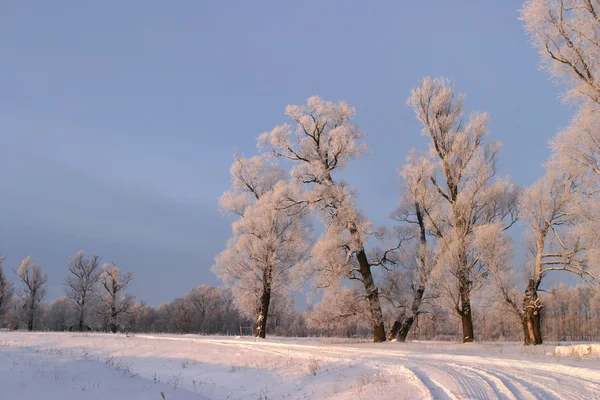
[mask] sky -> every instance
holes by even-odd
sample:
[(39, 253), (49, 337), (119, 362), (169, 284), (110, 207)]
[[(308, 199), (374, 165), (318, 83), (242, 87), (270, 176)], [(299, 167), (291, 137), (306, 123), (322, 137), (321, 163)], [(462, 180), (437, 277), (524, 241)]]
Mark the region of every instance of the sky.
[(232, 218), (219, 213), (217, 199), (230, 186), (229, 169), (235, 151), (247, 156), (257, 155), (256, 136), (287, 120), (283, 112), (286, 104), (300, 104), (314, 94), (333, 101), (343, 100), (356, 107), (356, 122), (365, 133), (370, 152), (349, 165), (343, 176), (359, 190), (358, 205), (378, 225), (392, 225), (388, 217), (396, 206), (401, 187), (397, 171), (412, 147), (425, 150), (427, 145), (414, 114), (406, 104), (411, 89), (425, 76), (444, 76), (454, 80), (458, 91), (466, 93), (466, 110), (488, 111), (490, 118), (490, 139), (504, 143), (499, 156), (499, 173), (526, 187), (543, 174), (542, 164), (549, 156), (548, 141), (567, 123), (573, 110), (560, 100), (561, 91), (539, 67), (539, 59), (518, 19), (521, 1), (312, 1), (294, 2), (264, 1), (110, 1), (1, 2), (0, 18), (0, 252), (6, 255), (5, 268), (13, 280), (20, 261), (28, 254), (48, 275), (48, 299), (63, 295), (67, 260), (79, 250), (102, 255), (102, 260), (137, 274), (130, 287), (137, 298), (156, 305), (182, 295), (199, 284), (220, 284), (209, 268), (229, 237)]

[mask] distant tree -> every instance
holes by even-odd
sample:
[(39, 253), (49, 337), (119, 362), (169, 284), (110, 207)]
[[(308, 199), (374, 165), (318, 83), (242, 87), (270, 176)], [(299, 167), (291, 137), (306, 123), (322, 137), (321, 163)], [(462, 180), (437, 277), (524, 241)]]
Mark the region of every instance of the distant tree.
[[(424, 211), (425, 224), (430, 234), (436, 238), (438, 261), (445, 266), (442, 270), (447, 273), (438, 277), (437, 284), (441, 294), (450, 302), (454, 311), (461, 319), (464, 342), (474, 341), (473, 319), (471, 305), (471, 296), (488, 272), (476, 244), (483, 243), (478, 236), (495, 232), (499, 235), (514, 223), (517, 217), (518, 192), (507, 180), (495, 179), (497, 154), (500, 147), (499, 143), (484, 143), (487, 132), (487, 114), (474, 111), (466, 122), (463, 112), (464, 96), (456, 94), (452, 83), (443, 78), (424, 78), (418, 87), (412, 90), (408, 103), (412, 107), (423, 127), (422, 134), (430, 139), (430, 149), (425, 162), (430, 170), (427, 182), (432, 188), (428, 193), (437, 196), (437, 200), (427, 200), (436, 207)], [(492, 224), (499, 224), (503, 229), (487, 229)]]
[(213, 270), (231, 289), (240, 309), (256, 313), (256, 337), (265, 338), (270, 305), (275, 296), (289, 297), (291, 288), (295, 286), (299, 275), (295, 273), (307, 259), (310, 243), (308, 220), (300, 207), (283, 207), (282, 202), (293, 188), (283, 179), (284, 174), (279, 167), (266, 164), (263, 159), (256, 157), (248, 159), (237, 156), (231, 169), (234, 190), (225, 193), (220, 200), (221, 208), (241, 216), (233, 225), (233, 236), (227, 243), (227, 248), (215, 258)]
[(600, 5), (597, 0), (527, 0), (521, 11), (521, 19), (525, 21), (526, 29), (539, 51), (544, 69), (548, 71), (552, 77), (564, 83), (567, 88), (567, 98), (575, 100), (590, 100), (600, 105)]
[(118, 267), (114, 264), (109, 264), (104, 264), (99, 278), (102, 289), (103, 295), (100, 296), (104, 304), (101, 312), (108, 322), (108, 328), (112, 333), (116, 333), (120, 326), (120, 320), (125, 314), (129, 313), (133, 305), (133, 296), (126, 293), (127, 287), (130, 281), (134, 279), (134, 274), (130, 272), (126, 273), (121, 273)]
[(361, 287), (346, 288), (336, 287), (329, 287), (324, 290), (323, 299), (315, 305), (314, 309), (307, 313), (307, 318), (308, 326), (320, 333), (350, 337), (358, 326), (367, 329), (372, 328), (368, 301)]
[(144, 301), (134, 304), (131, 310), (128, 330), (135, 332), (155, 332), (156, 330), (154, 324), (157, 318), (156, 311), (153, 307), (150, 306)]
[(295, 163), (291, 173), (297, 183), (304, 188), (302, 196), (288, 199), (289, 204), (299, 205), (318, 212), (324, 223), (326, 229), (314, 248), (313, 254), (322, 268), (316, 271), (320, 276), (319, 285), (337, 286), (341, 280), (347, 279), (360, 282), (364, 287), (364, 293), (368, 301), (374, 341), (379, 342), (385, 341), (386, 337), (378, 286), (376, 285), (372, 270), (373, 266), (383, 264), (382, 259), (370, 260), (364, 247), (372, 234), (372, 224), (357, 208), (353, 197), (355, 192), (348, 187), (347, 183), (335, 175), (346, 166), (349, 161), (365, 153), (366, 145), (360, 141), (364, 135), (352, 121), (356, 110), (343, 102), (338, 103), (328, 102), (316, 96), (308, 99), (307, 105), (290, 105), (286, 107), (286, 114), (294, 123), (281, 125), (259, 137), (259, 146), (277, 157), (286, 159)]
[(196, 314), (195, 314), (191, 304), (186, 297), (180, 297), (175, 299), (166, 305), (166, 310), (170, 318), (170, 324), (174, 327), (177, 332), (185, 334), (191, 333), (193, 331), (196, 320)]
[(100, 256), (95, 254), (88, 258), (83, 251), (79, 251), (76, 255), (69, 260), (68, 268), (69, 274), (65, 280), (67, 298), (73, 302), (77, 308), (78, 314), (77, 329), (83, 332), (86, 321), (87, 314), (89, 310), (89, 302), (97, 287), (102, 272), (99, 265), (100, 261)]
[(46, 291), (47, 275), (42, 273), (41, 267), (33, 263), (30, 256), (24, 259), (16, 272), (19, 279), (21, 281), (20, 296), (22, 300), (22, 309), (20, 315), (20, 319), (26, 324), (28, 331), (32, 331), (36, 328), (42, 314), (40, 307), (46, 296)]
[(8, 280), (4, 272), (3, 267), (4, 256), (0, 256), (0, 325), (2, 324), (5, 316), (9, 308), (10, 302), (12, 298), (13, 294), (13, 286), (12, 282)]
[(56, 299), (51, 303), (45, 307), (44, 314), (44, 329), (55, 331), (61, 331), (70, 330), (77, 322), (78, 310), (75, 309), (76, 305), (70, 300), (64, 297), (61, 297)]

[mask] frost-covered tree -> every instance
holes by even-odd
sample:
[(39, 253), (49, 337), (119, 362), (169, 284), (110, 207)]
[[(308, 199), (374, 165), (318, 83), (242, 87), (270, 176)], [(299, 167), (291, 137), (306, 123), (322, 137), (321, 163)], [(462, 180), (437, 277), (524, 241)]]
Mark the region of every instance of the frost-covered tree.
[(0, 255), (0, 325), (2, 324), (5, 316), (9, 308), (9, 304), (12, 298), (13, 294), (13, 287), (12, 282), (8, 280), (4, 272), (3, 264), (5, 257)]
[(22, 308), (20, 314), (20, 319), (26, 324), (28, 331), (32, 331), (37, 327), (41, 314), (41, 306), (46, 296), (46, 291), (47, 275), (42, 273), (41, 267), (33, 263), (29, 255), (22, 262), (16, 273), (21, 283), (20, 294), (22, 301)]
[(521, 12), (528, 32), (539, 50), (544, 68), (556, 79), (566, 86), (568, 99), (578, 102), (580, 107), (568, 127), (560, 132), (552, 142), (553, 154), (547, 166), (548, 174), (528, 190), (532, 196), (543, 196), (539, 199), (531, 199), (523, 206), (529, 213), (531, 230), (536, 233), (534, 270), (531, 274), (523, 310), (533, 315), (525, 319), (525, 344), (540, 344), (542, 339), (539, 325), (539, 301), (537, 293), (546, 269), (567, 271), (597, 282), (598, 272), (593, 267), (599, 263), (600, 223), (600, 141), (600, 23), (600, 3), (596, 0), (528, 0)]
[(600, 106), (591, 102), (587, 102), (581, 106), (578, 112), (573, 118), (567, 128), (559, 132), (551, 143), (553, 154), (547, 166), (548, 170), (566, 174), (573, 183), (577, 207), (570, 211), (578, 214), (580, 227), (579, 234), (584, 235), (587, 241), (598, 241), (600, 237), (600, 232), (598, 228), (600, 221)]
[(500, 287), (504, 298), (522, 320), (525, 345), (542, 344), (541, 319), (542, 303), (538, 293), (544, 283), (544, 279), (552, 272), (567, 272), (595, 282), (598, 276), (597, 268), (590, 258), (594, 254), (596, 243), (586, 235), (582, 228), (586, 226), (579, 213), (578, 195), (573, 179), (567, 174), (549, 170), (545, 176), (523, 192), (521, 211), (522, 218), (528, 228), (528, 241), (530, 256), (527, 262), (527, 280), (521, 306), (515, 291), (511, 286), (511, 279), (506, 276)]
[(335, 287), (325, 288), (321, 301), (315, 305), (314, 309), (307, 313), (308, 326), (313, 329), (319, 332), (344, 336), (352, 336), (352, 331), (359, 327), (367, 329), (371, 328), (369, 305), (362, 288), (358, 287), (348, 288)]
[(74, 325), (77, 326), (77, 321), (78, 311), (75, 304), (70, 300), (64, 297), (60, 297), (45, 307), (43, 322), (44, 329), (55, 331), (61, 331), (70, 330)]
[(121, 273), (118, 267), (114, 264), (107, 263), (103, 265), (99, 280), (102, 288), (102, 293), (100, 297), (103, 303), (103, 307), (101, 309), (101, 313), (107, 322), (109, 330), (113, 333), (117, 332), (121, 323), (121, 318), (130, 311), (134, 299), (132, 295), (125, 293), (129, 282), (134, 279), (134, 274), (130, 272), (125, 273)]
[(540, 53), (543, 67), (550, 73), (552, 77), (564, 83), (567, 88), (567, 97), (574, 100), (588, 99), (600, 105), (600, 3), (596, 0), (527, 0), (521, 11), (521, 19), (525, 21), (526, 29)]
[(284, 179), (285, 173), (277, 166), (267, 164), (264, 159), (257, 157), (245, 159), (237, 155), (231, 168), (232, 182), (232, 190), (225, 193), (220, 200), (220, 208), (241, 216), (232, 226), (233, 236), (227, 243), (227, 248), (216, 257), (213, 270), (231, 289), (240, 310), (256, 315), (256, 337), (265, 338), (270, 305), (275, 297), (285, 298), (290, 295), (290, 290), (298, 284), (298, 270), (306, 260), (310, 247), (310, 231), (307, 218), (300, 206), (283, 206), (283, 199), (294, 196), (294, 188)]
[(65, 280), (67, 298), (73, 302), (77, 308), (78, 312), (77, 330), (83, 331), (86, 320), (86, 315), (89, 311), (89, 301), (97, 287), (100, 277), (101, 271), (100, 264), (100, 256), (95, 254), (87, 258), (84, 251), (79, 251), (76, 255), (69, 260), (68, 268), (69, 274)]
[(344, 181), (335, 176), (337, 171), (342, 170), (349, 161), (365, 153), (366, 145), (361, 141), (363, 134), (352, 121), (356, 110), (344, 102), (336, 103), (325, 101), (316, 96), (308, 99), (307, 105), (288, 105), (284, 113), (292, 119), (293, 123), (276, 126), (272, 131), (262, 134), (259, 138), (259, 146), (268, 151), (274, 156), (291, 160), (295, 164), (291, 173), (296, 182), (305, 188), (301, 197), (287, 199), (291, 204), (318, 211), (327, 228), (314, 247), (313, 254), (320, 264), (319, 275), (320, 285), (337, 285), (342, 278), (358, 281), (364, 286), (364, 293), (368, 301), (375, 342), (385, 341), (386, 337), (378, 288), (375, 282), (371, 268), (375, 264), (381, 264), (381, 259), (370, 261), (365, 250), (365, 246), (371, 233), (371, 224), (355, 206), (354, 193)]
[(435, 236), (429, 233), (426, 218), (439, 205), (439, 199), (429, 182), (429, 178), (433, 172), (431, 164), (427, 158), (416, 156), (415, 152), (411, 151), (406, 164), (400, 168), (400, 174), (403, 180), (402, 193), (399, 206), (392, 218), (401, 223), (398, 230), (399, 235), (403, 235), (402, 246), (402, 254), (395, 262), (400, 267), (388, 272), (384, 286), (385, 296), (399, 312), (388, 335), (389, 340), (396, 338), (400, 341), (405, 341), (409, 331), (419, 314), (423, 313), (423, 301), (427, 299), (426, 290), (431, 291), (430, 281), (432, 270), (437, 264), (433, 250), (435, 246)]
[[(429, 138), (429, 151), (424, 161), (430, 171), (427, 182), (432, 188), (426, 192), (438, 198), (427, 201), (435, 206), (424, 212), (425, 223), (428, 231), (436, 240), (438, 262), (444, 266), (435, 281), (440, 292), (450, 303), (454, 311), (461, 319), (463, 341), (468, 342), (474, 339), (473, 320), (471, 306), (471, 296), (488, 272), (482, 258), (478, 235), (488, 235), (495, 232), (499, 235), (515, 222), (516, 217), (518, 191), (505, 179), (495, 179), (497, 154), (501, 144), (494, 142), (485, 143), (488, 117), (486, 113), (472, 112), (467, 121), (463, 111), (464, 95), (456, 93), (451, 82), (443, 78), (424, 78), (418, 87), (412, 90), (408, 103), (412, 107), (423, 127), (422, 134)], [(500, 224), (502, 229), (488, 229), (488, 225)]]

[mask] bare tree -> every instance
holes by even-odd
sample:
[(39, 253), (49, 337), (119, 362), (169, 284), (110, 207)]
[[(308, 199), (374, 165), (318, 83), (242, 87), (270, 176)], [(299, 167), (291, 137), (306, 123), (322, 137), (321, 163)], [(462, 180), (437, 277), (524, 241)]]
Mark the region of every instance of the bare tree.
[(334, 176), (339, 170), (344, 168), (349, 161), (363, 154), (367, 146), (359, 141), (364, 135), (352, 121), (356, 110), (343, 102), (337, 103), (325, 101), (316, 96), (308, 99), (307, 105), (290, 105), (286, 107), (286, 113), (293, 121), (293, 125), (287, 124), (275, 127), (272, 131), (262, 134), (259, 138), (259, 146), (266, 149), (274, 156), (291, 160), (296, 164), (292, 171), (292, 175), (298, 184), (305, 188), (301, 197), (289, 199), (290, 204), (298, 205), (318, 211), (327, 229), (316, 244), (313, 254), (325, 268), (321, 272), (328, 274), (334, 286), (336, 280), (345, 279), (356, 280), (362, 284), (368, 301), (375, 342), (381, 342), (386, 340), (385, 330), (378, 288), (375, 282), (371, 268), (375, 265), (384, 264), (380, 258), (371, 263), (364, 248), (371, 233), (371, 224), (356, 207), (353, 197), (354, 193), (344, 181)]
[(120, 324), (120, 319), (123, 315), (128, 313), (133, 305), (133, 296), (125, 292), (130, 281), (134, 279), (134, 274), (130, 272), (125, 273), (121, 273), (118, 267), (114, 264), (107, 263), (103, 265), (101, 274), (99, 279), (105, 296), (100, 296), (104, 304), (104, 309), (102, 312), (107, 320), (109, 329), (113, 334), (118, 331)]
[(33, 331), (37, 326), (41, 313), (40, 307), (46, 296), (46, 289), (45, 285), (47, 281), (47, 275), (43, 274), (41, 267), (33, 263), (30, 256), (24, 259), (16, 272), (17, 276), (21, 282), (20, 296), (23, 303), (20, 315), (20, 319), (25, 322), (29, 331)]
[(5, 315), (9, 309), (9, 305), (13, 295), (13, 287), (12, 282), (9, 281), (6, 276), (3, 269), (3, 262), (5, 258), (4, 256), (0, 256), (0, 324), (2, 324)]
[(308, 221), (300, 207), (282, 207), (282, 199), (289, 197), (293, 188), (283, 179), (284, 173), (278, 166), (269, 166), (259, 157), (248, 159), (236, 156), (231, 172), (233, 181), (233, 190), (224, 194), (221, 198), (221, 208), (241, 216), (233, 225), (233, 237), (228, 241), (226, 249), (216, 257), (213, 269), (217, 276), (230, 286), (240, 309), (248, 314), (256, 313), (256, 337), (265, 338), (270, 305), (274, 296), (287, 297), (291, 294), (289, 290), (297, 284), (299, 275), (297, 271), (307, 259), (310, 246), (310, 235)]
[(95, 254), (88, 258), (83, 251), (79, 251), (76, 255), (69, 260), (68, 269), (70, 275), (66, 277), (65, 281), (67, 298), (75, 304), (78, 310), (77, 330), (83, 331), (86, 320), (86, 315), (89, 310), (89, 300), (93, 295), (100, 278), (102, 272), (99, 266), (100, 256)]
[(505, 230), (517, 220), (517, 191), (507, 180), (495, 179), (497, 154), (500, 147), (499, 143), (485, 143), (484, 139), (487, 134), (487, 114), (474, 112), (465, 120), (463, 114), (464, 95), (457, 95), (451, 82), (443, 78), (424, 78), (418, 87), (412, 90), (408, 103), (414, 110), (418, 119), (423, 125), (422, 134), (430, 139), (430, 149), (427, 157), (430, 171), (427, 181), (433, 188), (429, 191), (439, 198), (429, 202), (436, 207), (422, 210), (428, 232), (437, 238), (439, 261), (447, 267), (443, 269), (447, 274), (438, 277), (440, 293), (451, 303), (454, 311), (461, 319), (464, 343), (475, 340), (471, 304), (471, 295), (487, 274), (479, 249), (475, 245), (477, 232), (492, 232), (478, 227), (493, 224), (502, 224)]

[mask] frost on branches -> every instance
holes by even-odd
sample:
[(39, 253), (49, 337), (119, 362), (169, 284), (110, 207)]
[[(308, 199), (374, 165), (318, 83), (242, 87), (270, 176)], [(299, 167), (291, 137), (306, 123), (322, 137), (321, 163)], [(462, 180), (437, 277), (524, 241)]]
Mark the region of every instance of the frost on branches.
[(595, 279), (595, 275), (590, 268), (589, 257), (593, 249), (594, 242), (583, 233), (581, 228), (587, 224), (580, 216), (576, 190), (572, 180), (567, 174), (550, 170), (545, 176), (525, 191), (522, 207), (523, 219), (528, 223), (532, 254), (532, 259), (528, 283), (524, 296), (522, 313), (525, 338), (525, 344), (542, 344), (539, 316), (541, 307), (537, 294), (544, 277), (551, 271), (563, 271), (572, 273), (582, 277)]
[(231, 168), (232, 182), (232, 190), (225, 193), (220, 200), (220, 208), (241, 216), (232, 226), (233, 236), (227, 243), (227, 248), (216, 257), (213, 269), (217, 276), (230, 286), (239, 308), (247, 313), (254, 313), (256, 317), (256, 337), (265, 338), (270, 307), (276, 297), (278, 303), (285, 304), (290, 295), (290, 290), (296, 287), (302, 280), (301, 272), (309, 253), (311, 242), (309, 222), (302, 206), (293, 204), (287, 204), (286, 199), (298, 197), (297, 191), (285, 178), (285, 174), (279, 166), (268, 164), (261, 156), (248, 159), (236, 156)]
[(532, 253), (531, 268), (522, 310), (518, 310), (522, 318), (526, 344), (538, 344), (542, 342), (539, 319), (540, 302), (536, 294), (548, 271), (565, 271), (597, 283), (600, 242), (600, 211), (598, 195), (600, 187), (600, 83), (600, 3), (596, 0), (528, 0), (521, 11), (521, 18), (525, 21), (527, 30), (540, 52), (542, 64), (551, 75), (566, 86), (568, 99), (578, 102), (579, 110), (567, 128), (561, 131), (551, 143), (553, 154), (546, 168), (547, 174), (526, 191), (522, 207), (525, 219), (529, 225)]
[(79, 251), (76, 255), (69, 260), (68, 268), (69, 274), (65, 280), (67, 298), (72, 301), (78, 310), (78, 315), (77, 328), (80, 332), (84, 330), (84, 326), (90, 327), (87, 323), (92, 297), (95, 293), (101, 272), (102, 272), (99, 265), (100, 261), (100, 256), (95, 254), (90, 257), (86, 256), (84, 251)]
[(6, 276), (3, 268), (4, 256), (0, 256), (0, 326), (3, 326), (5, 316), (9, 308), (11, 299), (13, 294), (13, 287), (12, 282), (9, 281)]
[(294, 123), (281, 125), (259, 137), (259, 146), (277, 157), (288, 159), (295, 163), (291, 173), (297, 183), (304, 187), (303, 195), (288, 199), (289, 204), (307, 208), (318, 212), (326, 227), (326, 231), (319, 239), (312, 254), (322, 265), (323, 273), (316, 277), (320, 285), (334, 285), (344, 278), (354, 280), (362, 283), (369, 305), (375, 342), (385, 341), (386, 337), (379, 295), (379, 290), (374, 281), (371, 266), (382, 261), (370, 262), (365, 251), (365, 244), (371, 233), (372, 225), (355, 206), (352, 192), (344, 181), (336, 180), (334, 176), (335, 172), (344, 168), (349, 161), (363, 154), (367, 146), (361, 141), (363, 134), (352, 121), (355, 112), (354, 108), (343, 102), (335, 103), (326, 101), (316, 96), (308, 99), (307, 105), (288, 105), (285, 111)]
[(423, 303), (428, 300), (425, 293), (430, 283), (431, 273), (437, 263), (434, 251), (435, 236), (429, 234), (426, 222), (426, 215), (433, 213), (439, 204), (439, 200), (428, 181), (433, 172), (433, 168), (429, 160), (423, 157), (417, 157), (412, 150), (406, 164), (400, 168), (400, 174), (403, 180), (402, 193), (398, 209), (393, 213), (392, 218), (401, 223), (396, 232), (401, 244), (402, 254), (393, 261), (402, 269), (386, 270), (386, 278), (382, 290), (383, 296), (398, 312), (388, 336), (390, 340), (396, 338), (400, 341), (404, 342), (415, 320), (423, 311)]
[(129, 314), (133, 306), (134, 300), (132, 295), (125, 293), (129, 282), (134, 279), (134, 274), (129, 272), (125, 273), (121, 272), (117, 265), (106, 263), (102, 268), (99, 280), (102, 288), (103, 294), (101, 298), (103, 305), (101, 312), (111, 333), (116, 333), (121, 325), (121, 321), (125, 315)]
[(22, 303), (22, 308), (18, 318), (25, 323), (29, 331), (33, 331), (38, 325), (42, 313), (41, 306), (46, 296), (46, 291), (47, 275), (42, 273), (41, 267), (33, 263), (31, 257), (27, 256), (22, 262), (17, 271), (17, 278), (21, 281), (20, 296)]
[(527, 0), (521, 11), (521, 19), (525, 21), (526, 29), (540, 53), (543, 67), (555, 78), (567, 85), (567, 98), (574, 100), (590, 100), (600, 105), (600, 3), (596, 0)]
[[(472, 342), (474, 337), (471, 304), (471, 293), (478, 288), (488, 272), (481, 248), (482, 236), (489, 240), (500, 241), (504, 231), (516, 221), (518, 192), (506, 179), (496, 179), (496, 160), (500, 144), (495, 142), (486, 143), (484, 139), (487, 134), (487, 114), (473, 111), (466, 121), (463, 112), (464, 95), (455, 93), (452, 83), (443, 78), (424, 78), (418, 87), (412, 90), (408, 103), (413, 109), (423, 127), (422, 134), (430, 139), (429, 152), (413, 164), (423, 163), (428, 171), (427, 185), (431, 188), (424, 193), (432, 198), (424, 202), (435, 206), (424, 210), (425, 225), (429, 234), (436, 238), (436, 262), (442, 265), (435, 277), (435, 285), (440, 294), (449, 301), (457, 315), (461, 318), (464, 342)], [(410, 168), (404, 174), (411, 175)]]

